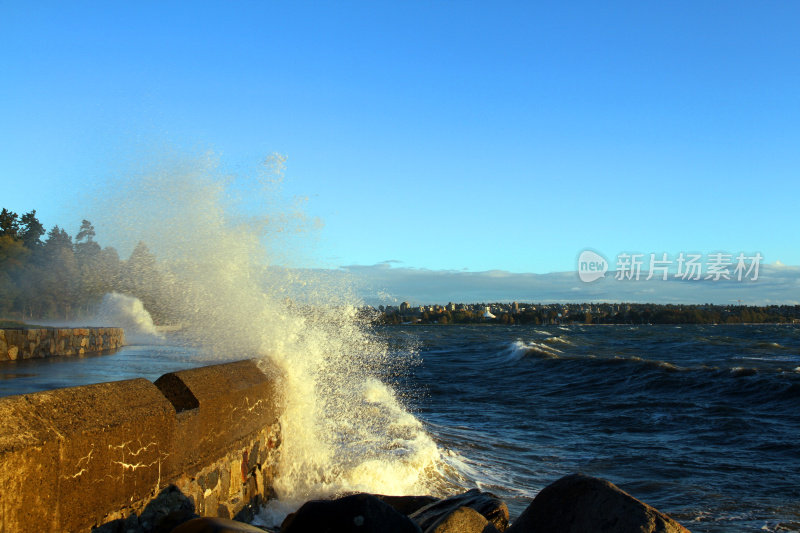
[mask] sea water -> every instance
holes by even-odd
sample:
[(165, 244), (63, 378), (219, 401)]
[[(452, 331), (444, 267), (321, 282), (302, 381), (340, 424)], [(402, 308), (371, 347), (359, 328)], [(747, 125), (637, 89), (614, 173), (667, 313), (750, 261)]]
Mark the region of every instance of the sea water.
[(464, 484), (491, 491), (508, 502), (512, 517), (519, 514), (540, 489), (567, 473), (580, 472), (610, 480), (634, 496), (673, 516), (693, 531), (800, 531), (800, 327), (783, 325), (585, 326), (453, 326), (384, 327), (382, 333), (392, 340), (410, 335), (418, 339), (420, 363), (402, 386), (419, 392), (409, 405), (440, 448), (443, 459), (457, 466)]
[[(513, 519), (542, 488), (565, 474), (580, 472), (608, 479), (638, 498), (667, 513), (695, 532), (800, 531), (800, 327), (779, 325), (587, 326), (449, 326), (393, 326), (376, 328), (372, 333), (383, 340), (389, 355), (405, 362), (401, 369), (391, 365), (362, 379), (363, 369), (326, 368), (355, 375), (347, 378), (356, 385), (345, 393), (323, 390), (333, 385), (318, 381), (295, 385), (315, 399), (290, 406), (282, 420), (290, 432), (283, 444), (284, 459), (278, 480), (279, 498), (262, 511), (261, 521), (273, 525), (309, 497), (329, 497), (356, 490), (394, 494), (433, 493), (441, 496), (474, 487), (495, 493), (508, 503)], [(162, 344), (129, 346), (114, 354), (95, 357), (35, 360), (0, 364), (0, 394), (15, 394), (57, 387), (144, 376), (153, 379), (168, 371), (217, 362), (168, 333)], [(332, 410), (340, 415), (321, 425), (316, 410)], [(326, 437), (312, 434), (324, 429)]]

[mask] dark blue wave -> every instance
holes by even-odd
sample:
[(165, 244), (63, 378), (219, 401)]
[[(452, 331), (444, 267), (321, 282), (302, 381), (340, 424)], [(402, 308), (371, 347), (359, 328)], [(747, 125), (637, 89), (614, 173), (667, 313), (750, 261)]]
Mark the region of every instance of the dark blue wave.
[(562, 327), (435, 326), (385, 329), (385, 335), (415, 335), (421, 361), (407, 385), (426, 391), (414, 404), (443, 446), (459, 452), (474, 469), (475, 481), (507, 496), (513, 514), (521, 511), (536, 492), (562, 474), (580, 471), (610, 479), (638, 497), (675, 516), (693, 531), (738, 531), (795, 529), (800, 511), (800, 333), (800, 328), (783, 326), (580, 326)]

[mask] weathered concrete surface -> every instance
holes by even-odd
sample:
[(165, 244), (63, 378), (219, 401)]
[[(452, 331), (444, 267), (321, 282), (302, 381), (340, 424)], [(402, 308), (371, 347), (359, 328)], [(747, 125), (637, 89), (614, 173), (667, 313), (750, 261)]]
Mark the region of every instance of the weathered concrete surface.
[(111, 350), (124, 346), (125, 338), (123, 328), (21, 328), (19, 329), (0, 329), (0, 361), (63, 356), (77, 356)]
[(274, 384), (258, 367), (255, 362), (249, 360), (209, 366), (165, 374), (156, 381), (155, 385), (173, 404), (177, 413), (176, 439), (170, 464), (170, 474), (177, 474), (179, 470), (206, 464), (233, 445), (252, 438), (255, 428), (267, 428), (277, 420), (278, 413)]
[(125, 507), (133, 501), (147, 497), (161, 485), (163, 464), (170, 451), (175, 423), (172, 406), (153, 384), (144, 379), (132, 380), (62, 389), (0, 399), (0, 418), (3, 422), (0, 444), (0, 531), (27, 531), (35, 525), (42, 530), (74, 531), (101, 522), (111, 512)]
[[(158, 381), (160, 388), (144, 379), (123, 381), (0, 398), (0, 529), (0, 533), (15, 531), (87, 531), (100, 525), (103, 531), (151, 531), (153, 517), (171, 512), (166, 500), (187, 503), (197, 515), (235, 517), (270, 495), (280, 438), (273, 382), (252, 361), (243, 361), (165, 375)], [(172, 489), (180, 498), (154, 500)]]

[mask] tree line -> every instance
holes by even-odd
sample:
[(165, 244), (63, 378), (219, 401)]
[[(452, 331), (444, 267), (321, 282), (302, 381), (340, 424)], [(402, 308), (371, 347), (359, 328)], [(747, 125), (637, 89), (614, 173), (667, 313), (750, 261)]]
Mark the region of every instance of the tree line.
[(112, 247), (102, 247), (94, 239), (96, 235), (94, 226), (87, 220), (83, 220), (74, 238), (56, 224), (48, 233), (36, 216), (36, 209), (21, 215), (4, 208), (0, 214), (0, 317), (23, 320), (38, 319), (74, 320), (94, 313), (104, 294), (115, 291), (138, 297), (155, 318), (165, 318), (168, 314), (156, 292), (161, 289), (160, 277), (155, 258), (141, 241), (126, 260), (121, 260), (117, 251)]

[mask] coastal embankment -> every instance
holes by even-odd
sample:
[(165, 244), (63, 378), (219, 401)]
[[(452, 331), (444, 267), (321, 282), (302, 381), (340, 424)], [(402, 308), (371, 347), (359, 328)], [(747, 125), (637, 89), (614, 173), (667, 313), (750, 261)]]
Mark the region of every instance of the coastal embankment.
[[(195, 533), (202, 531), (275, 531), (274, 526), (263, 529), (250, 525), (262, 505), (276, 496), (274, 489), (283, 439), (279, 419), (284, 410), (282, 395), (278, 393), (278, 370), (261, 362), (245, 360), (164, 374), (154, 382), (142, 378), (74, 387), (0, 398), (0, 527), (0, 531)], [(508, 506), (493, 494), (474, 489), (447, 497), (352, 494), (337, 499), (308, 501), (284, 520), (279, 530), (285, 533), (311, 533), (324, 530), (375, 533), (400, 530), (415, 533), (518, 533), (569, 531), (611, 531), (659, 533), (687, 533), (685, 527), (602, 479), (571, 474), (544, 488), (519, 517), (510, 524)]]
[(125, 335), (122, 328), (106, 327), (96, 328), (14, 328), (0, 329), (0, 361), (67, 356), (78, 356), (104, 352), (122, 347), (125, 343)]
[(0, 509), (0, 531), (128, 531), (152, 531), (156, 524), (178, 518), (183, 514), (248, 519), (248, 513), (271, 494), (273, 471), (280, 442), (278, 420), (280, 404), (275, 393), (275, 379), (262, 372), (254, 361), (246, 360), (165, 374), (154, 383), (142, 378), (0, 398)]

